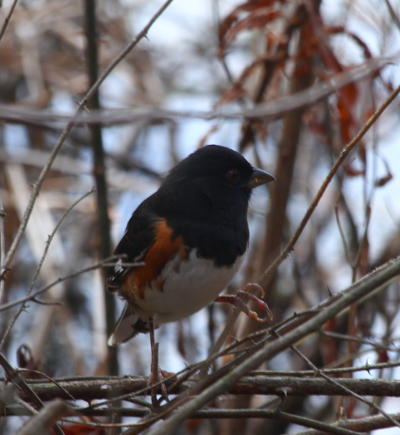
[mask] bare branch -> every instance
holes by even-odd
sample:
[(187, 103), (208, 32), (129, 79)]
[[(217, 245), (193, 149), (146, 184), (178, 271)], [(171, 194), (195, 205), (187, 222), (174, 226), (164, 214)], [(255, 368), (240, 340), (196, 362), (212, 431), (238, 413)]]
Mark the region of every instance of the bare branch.
[(265, 121), (270, 121), (281, 117), (291, 111), (309, 106), (318, 102), (341, 89), (350, 83), (356, 82), (372, 74), (393, 61), (394, 57), (366, 61), (363, 65), (357, 66), (350, 70), (331, 77), (330, 81), (316, 84), (303, 91), (275, 99), (265, 104), (260, 104), (251, 109), (231, 110), (222, 108), (212, 111), (189, 110), (183, 111), (161, 109), (157, 107), (143, 107), (131, 109), (111, 109), (87, 112), (71, 115), (57, 114), (53, 111), (24, 108), (11, 105), (0, 105), (0, 119), (5, 121), (24, 124), (46, 126), (50, 124), (63, 125), (67, 122), (73, 122), (73, 126), (96, 124), (107, 126), (131, 123), (135, 121), (174, 121), (180, 119), (194, 118), (207, 120), (218, 119), (232, 120), (253, 119), (261, 118)]
[(296, 346), (290, 346), (302, 359), (306, 361), (308, 365), (314, 369), (320, 376), (332, 385), (338, 386), (343, 391), (347, 392), (348, 394), (366, 404), (372, 408), (379, 412), (391, 422), (395, 426), (400, 427), (400, 423), (394, 419), (379, 406), (372, 401), (364, 398), (352, 389), (347, 386), (343, 385), (335, 379), (329, 376), (324, 373), (320, 373), (318, 369), (302, 352), (298, 350)]
[(6, 31), (9, 24), (14, 11), (17, 4), (18, 0), (14, 0), (6, 17), (0, 30), (0, 42), (3, 37)]
[[(264, 409), (228, 409), (220, 408), (216, 409), (210, 408), (206, 408), (197, 411), (192, 417), (200, 419), (219, 418), (241, 419), (244, 418), (258, 418), (263, 419), (267, 418), (278, 419), (282, 418), (291, 422), (308, 427), (313, 427), (315, 420), (307, 419), (284, 412)], [(340, 428), (346, 429), (353, 431), (367, 432), (392, 426), (390, 422), (384, 417), (380, 415), (374, 415), (352, 419), (343, 419), (331, 424), (320, 426), (320, 430), (309, 430), (295, 433), (295, 435), (326, 435), (327, 430), (333, 433), (353, 434), (355, 432), (335, 432), (335, 429)], [(112, 408), (77, 410), (82, 415), (95, 417), (108, 416), (110, 412), (123, 416), (130, 417), (144, 417), (148, 411), (144, 409), (128, 407), (130, 408)], [(14, 406), (4, 409), (5, 415), (17, 415), (22, 416), (29, 415), (23, 407)], [(400, 413), (388, 414), (394, 419), (400, 419)], [(110, 428), (110, 425), (105, 426)]]
[[(5, 256), (5, 233), (4, 220), (6, 216), (6, 215), (2, 199), (0, 196), (0, 271), (2, 268), (3, 263)], [(5, 295), (4, 291), (5, 285), (4, 280), (0, 280), (0, 304), (2, 304), (3, 303), (5, 299)]]
[(36, 298), (38, 296), (47, 291), (58, 284), (62, 282), (80, 275), (87, 272), (103, 267), (115, 267), (115, 260), (120, 257), (113, 256), (109, 258), (97, 263), (92, 265), (73, 272), (69, 274), (59, 278), (38, 290), (23, 298), (0, 305), (0, 312), (9, 309), (22, 303), (25, 303)]
[(374, 112), (352, 140), (343, 148), (339, 156), (326, 177), (301, 221), (294, 234), (282, 252), (267, 268), (264, 272), (260, 280), (260, 284), (263, 286), (267, 283), (270, 277), (281, 263), (287, 258), (303, 231), (310, 218), (331, 181), (339, 168), (343, 163), (347, 157), (360, 141), (367, 132), (375, 123), (385, 110), (395, 99), (400, 92), (400, 86), (398, 86), (389, 96), (379, 108)]
[(46, 163), (42, 169), (39, 176), (34, 184), (30, 200), (28, 204), (20, 225), (11, 245), (7, 253), (0, 271), (0, 279), (4, 279), (4, 275), (10, 266), (26, 228), (28, 221), (44, 180), (52, 165), (57, 155), (74, 125), (75, 121), (82, 110), (94, 93), (99, 87), (111, 72), (125, 57), (147, 34), (151, 27), (157, 19), (170, 4), (173, 0), (167, 0), (159, 9), (150, 20), (146, 26), (142, 30), (120, 53), (110, 64), (90, 88), (80, 102), (73, 116), (63, 130)]
[[(178, 425), (191, 414), (218, 395), (226, 391), (245, 374), (259, 366), (262, 362), (271, 358), (310, 333), (317, 330), (328, 320), (361, 298), (365, 298), (379, 288), (381, 289), (400, 274), (400, 257), (387, 263), (345, 290), (332, 298), (332, 303), (312, 318), (288, 333), (279, 337), (275, 341), (268, 343), (252, 355), (248, 357), (222, 377), (202, 390), (203, 386), (201, 381), (194, 389), (188, 391), (188, 395), (196, 395), (188, 401), (184, 394), (179, 403), (174, 403), (173, 407), (180, 405), (173, 415), (167, 418), (162, 426), (162, 433), (159, 426), (149, 429), (149, 435), (157, 435), (173, 433)], [(206, 385), (210, 382), (205, 377)]]
[[(34, 296), (36, 292), (32, 296), (32, 292), (36, 282), (48, 253), (51, 243), (60, 227), (65, 219), (69, 214), (79, 203), (93, 192), (93, 189), (80, 197), (70, 205), (61, 217), (48, 237), (45, 246), (44, 250), (37, 266), (30, 284), (27, 297), (22, 299), (30, 300), (34, 300), (37, 295)], [(8, 335), (16, 321), (22, 312), (24, 308), (24, 303), (17, 311), (9, 322), (7, 327), (0, 341), (0, 349), (2, 348)], [(45, 290), (48, 290), (56, 285), (54, 282), (53, 284)], [(4, 283), (4, 280), (0, 280), (0, 283)], [(2, 305), (0, 305), (0, 311), (2, 311)], [(62, 282), (64, 280), (59, 280), (58, 283)], [(9, 305), (8, 308), (9, 308), (15, 305)]]
[[(251, 394), (264, 395), (281, 395), (284, 390), (286, 396), (324, 395), (328, 396), (339, 395), (347, 396), (353, 393), (364, 396), (377, 396), (400, 397), (400, 381), (377, 379), (330, 378), (336, 382), (332, 384), (322, 377), (324, 370), (318, 371), (315, 377), (301, 377), (280, 375), (279, 371), (275, 371), (270, 375), (251, 374), (242, 378), (227, 391), (228, 394), (237, 395), (247, 395)], [(49, 381), (30, 379), (25, 381), (30, 388), (41, 400), (46, 401), (61, 398), (67, 400), (82, 400), (89, 401), (97, 399), (109, 399), (125, 395), (126, 400), (130, 400), (128, 394), (150, 395), (147, 377), (132, 376), (126, 377), (109, 376), (87, 378), (83, 377), (71, 378), (59, 378)], [(193, 387), (197, 380), (189, 380), (177, 386), (175, 381), (171, 379), (166, 384), (171, 395), (179, 394)], [(20, 396), (25, 400), (30, 398), (23, 392)], [(5, 379), (0, 379), (0, 382), (5, 382)]]
[[(392, 422), (384, 416), (380, 415), (370, 415), (372, 416), (360, 417), (362, 418), (346, 419), (340, 420), (334, 424), (338, 426), (349, 429), (362, 432), (369, 432), (373, 430), (386, 428), (392, 426)], [(293, 435), (325, 435), (325, 432), (318, 431), (314, 430), (306, 430), (308, 431), (297, 432)], [(400, 420), (400, 413), (392, 413), (394, 414), (389, 414), (391, 418), (396, 420)]]
[[(105, 258), (110, 256), (112, 252), (112, 247), (110, 231), (110, 220), (108, 212), (108, 203), (107, 172), (105, 162), (105, 155), (103, 143), (102, 129), (100, 125), (91, 125), (89, 128), (91, 139), (93, 161), (92, 162), (92, 172), (96, 187), (96, 216), (97, 226), (100, 238), (100, 243), (98, 249), (98, 254), (100, 258)], [(104, 352), (108, 354), (107, 362), (109, 374), (119, 374), (118, 351), (116, 347), (107, 348), (106, 343), (107, 338), (111, 333), (116, 320), (116, 315), (115, 311), (116, 304), (114, 296), (108, 290), (106, 284), (109, 273), (107, 268), (101, 269), (103, 280), (103, 297), (104, 301), (102, 305), (103, 309), (96, 310), (98, 316), (105, 320), (106, 327), (99, 347), (104, 348)], [(99, 72), (98, 63), (98, 43), (96, 7), (96, 0), (85, 0), (84, 5), (86, 45), (86, 55), (87, 71), (89, 87), (93, 85), (98, 79)], [(88, 101), (88, 106), (89, 110), (100, 110), (100, 103), (99, 90), (98, 87)]]

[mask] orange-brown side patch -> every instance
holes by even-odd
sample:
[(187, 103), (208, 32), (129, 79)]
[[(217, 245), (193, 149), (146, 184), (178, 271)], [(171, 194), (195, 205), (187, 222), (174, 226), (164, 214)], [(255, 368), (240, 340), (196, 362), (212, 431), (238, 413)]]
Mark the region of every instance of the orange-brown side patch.
[[(167, 221), (163, 219), (156, 224), (155, 235), (155, 241), (143, 258), (144, 265), (134, 268), (125, 278), (123, 287), (127, 293), (135, 291), (137, 296), (144, 299), (144, 290), (146, 286), (157, 278), (166, 264), (177, 252), (183, 260), (187, 258), (187, 253), (182, 241), (181, 237), (173, 237), (173, 230), (168, 226)], [(160, 280), (160, 291), (165, 280)]]

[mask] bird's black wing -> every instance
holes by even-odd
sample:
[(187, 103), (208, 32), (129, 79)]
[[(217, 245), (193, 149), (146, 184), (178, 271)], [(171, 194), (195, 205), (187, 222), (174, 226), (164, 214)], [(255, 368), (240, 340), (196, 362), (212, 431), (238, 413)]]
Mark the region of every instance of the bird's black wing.
[[(132, 263), (140, 262), (143, 258), (148, 250), (153, 244), (155, 237), (155, 225), (159, 218), (156, 213), (152, 210), (152, 196), (150, 196), (135, 210), (128, 222), (124, 235), (114, 250), (114, 254), (122, 257), (117, 262), (112, 273), (108, 279), (108, 285), (110, 290), (117, 290), (120, 286), (122, 278), (134, 267)], [(124, 263), (131, 263), (125, 266)]]

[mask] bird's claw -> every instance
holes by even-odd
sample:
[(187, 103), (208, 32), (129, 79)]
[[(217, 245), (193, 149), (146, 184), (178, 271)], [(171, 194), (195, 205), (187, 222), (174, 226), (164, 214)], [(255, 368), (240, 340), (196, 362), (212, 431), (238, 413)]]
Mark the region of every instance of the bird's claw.
[[(258, 322), (265, 322), (273, 320), (273, 315), (269, 307), (265, 301), (251, 292), (255, 290), (259, 292), (262, 298), (265, 294), (263, 288), (259, 284), (253, 283), (248, 283), (244, 288), (244, 290), (240, 290), (234, 295), (225, 295), (219, 296), (214, 300), (217, 302), (224, 302), (233, 305), (239, 309), (249, 317), (249, 318)], [(256, 311), (250, 309), (247, 303), (250, 301), (254, 302), (259, 309), (266, 315), (261, 317), (260, 317)]]

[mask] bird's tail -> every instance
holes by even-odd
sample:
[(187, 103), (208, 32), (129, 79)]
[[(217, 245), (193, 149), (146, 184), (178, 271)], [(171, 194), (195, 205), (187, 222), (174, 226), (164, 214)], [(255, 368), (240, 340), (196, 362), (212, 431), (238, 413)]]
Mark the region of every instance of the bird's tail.
[(126, 303), (124, 308), (115, 326), (113, 331), (108, 340), (107, 344), (110, 346), (114, 346), (121, 343), (125, 342), (136, 335), (137, 333), (149, 331), (149, 327), (147, 322), (139, 317), (130, 304)]

